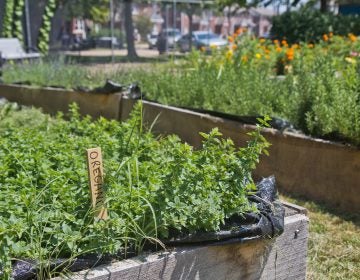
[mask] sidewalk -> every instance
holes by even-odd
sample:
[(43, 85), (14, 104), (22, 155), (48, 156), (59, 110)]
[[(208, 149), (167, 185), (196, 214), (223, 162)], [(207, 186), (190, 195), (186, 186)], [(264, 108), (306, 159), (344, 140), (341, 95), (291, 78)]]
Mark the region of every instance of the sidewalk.
[[(71, 56), (97, 57), (111, 57), (112, 55), (112, 50), (110, 49), (89, 49), (91, 50), (73, 51), (66, 51), (65, 54)], [(147, 58), (156, 57), (160, 56), (158, 50), (154, 49), (149, 49), (147, 44), (143, 43), (141, 44), (136, 44), (135, 46), (137, 53), (139, 57), (145, 57)], [(114, 56), (126, 56), (127, 54), (127, 49), (125, 48), (123, 49), (114, 49)], [(174, 50), (169, 49), (169, 54), (174, 53)], [(174, 54), (179, 55), (179, 53), (177, 50)]]

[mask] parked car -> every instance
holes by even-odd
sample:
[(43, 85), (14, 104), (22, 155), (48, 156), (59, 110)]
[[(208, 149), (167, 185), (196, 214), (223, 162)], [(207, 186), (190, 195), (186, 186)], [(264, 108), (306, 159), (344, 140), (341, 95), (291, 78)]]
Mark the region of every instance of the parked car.
[[(192, 47), (198, 49), (205, 48), (205, 50), (210, 50), (211, 47), (220, 48), (224, 47), (228, 44), (227, 40), (225, 40), (218, 35), (214, 33), (207, 31), (196, 31), (192, 32)], [(178, 40), (177, 44), (181, 52), (186, 52), (190, 51), (190, 34), (187, 34), (183, 36)]]
[(149, 46), (149, 50), (150, 49), (156, 48), (157, 44), (158, 34), (156, 33), (151, 33), (147, 34), (147, 41)]
[(162, 30), (162, 31), (167, 39), (167, 46), (168, 48), (172, 48), (176, 46), (176, 44), (181, 37), (181, 33), (179, 29), (169, 28), (165, 29)]
[(158, 44), (158, 40), (160, 35), (164, 37), (167, 47), (167, 48), (171, 48), (175, 47), (177, 42), (180, 38), (181, 37), (181, 33), (179, 29), (169, 28), (165, 29), (164, 28), (160, 34), (154, 33), (149, 33), (147, 36), (147, 41), (150, 49), (156, 48)]
[(118, 49), (122, 47), (121, 45), (122, 45), (118, 39), (119, 38), (114, 37), (105, 36), (97, 38), (96, 37), (95, 42), (96, 48), (111, 48), (111, 44), (113, 44), (113, 47), (116, 49)]

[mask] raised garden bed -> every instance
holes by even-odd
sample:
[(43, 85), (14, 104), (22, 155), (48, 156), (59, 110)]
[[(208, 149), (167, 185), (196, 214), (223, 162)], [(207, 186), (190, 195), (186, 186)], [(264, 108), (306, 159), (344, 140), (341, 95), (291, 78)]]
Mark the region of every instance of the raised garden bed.
[[(0, 147), (1, 163), (0, 184), (3, 195), (0, 201), (0, 224), (4, 230), (0, 232), (2, 239), (0, 259), (1, 276), (6, 279), (31, 279), (35, 276), (47, 278), (67, 270), (73, 271), (79, 268), (78, 263), (91, 262), (90, 266), (107, 257), (106, 261), (126, 258), (143, 252), (145, 247), (154, 251), (164, 246), (171, 247), (185, 244), (194, 246), (200, 244), (233, 244), (250, 241), (261, 244), (265, 240), (273, 242), (284, 230), (284, 208), (278, 200), (273, 178), (263, 179), (256, 187), (250, 173), (258, 162), (259, 156), (268, 146), (266, 139), (260, 135), (260, 126), (251, 135), (252, 140), (242, 149), (235, 148), (231, 140), (221, 138), (221, 134), (215, 129), (208, 134), (202, 133), (204, 139), (202, 149), (194, 150), (175, 135), (157, 138), (144, 127), (142, 118), (143, 108), (139, 103), (128, 122), (121, 123), (101, 118), (93, 122), (90, 117), (81, 117), (75, 104), (70, 108), (67, 122), (60, 114), (54, 119), (35, 110), (23, 109), (9, 103), (0, 107), (2, 121), (0, 125), (1, 143)], [(104, 152), (104, 170), (98, 148), (88, 149), (96, 145), (102, 147)], [(88, 157), (88, 177), (83, 154), (86, 149)], [(266, 126), (266, 118), (261, 122)]]
[[(269, 157), (263, 157), (255, 172), (255, 176), (259, 178), (268, 176), (272, 174), (276, 176), (280, 189), (312, 199), (324, 202), (330, 205), (342, 208), (346, 211), (360, 211), (360, 175), (358, 171), (360, 164), (360, 150), (356, 147), (308, 137), (290, 132), (283, 132), (273, 129), (265, 129), (264, 133), (272, 144)], [(31, 105), (43, 108), (45, 112), (54, 113), (58, 111), (66, 112), (68, 104), (74, 101), (79, 103), (81, 113), (90, 115), (94, 117), (102, 116), (114, 119), (125, 120), (132, 109), (135, 100), (125, 98), (120, 94), (98, 94), (80, 93), (72, 91), (55, 89), (44, 89), (24, 86), (8, 85), (0, 85), (0, 95), (10, 100), (26, 105)], [(246, 133), (253, 130), (254, 126), (241, 123), (237, 121), (160, 104), (147, 101), (144, 101), (145, 122), (151, 123), (156, 120), (153, 130), (158, 133), (175, 133), (190, 144), (199, 147), (201, 139), (199, 131), (209, 132), (213, 127), (218, 127), (225, 136), (230, 138), (239, 146), (243, 145), (247, 139)]]
[(102, 116), (109, 119), (119, 119), (119, 107), (121, 96), (121, 94), (97, 93), (91, 93), (69, 90), (58, 88), (43, 88), (20, 85), (8, 85), (0, 84), (0, 96), (3, 97), (12, 102), (16, 102), (20, 104), (40, 108), (45, 112), (53, 115), (60, 111), (64, 113), (68, 112), (69, 105), (75, 102), (79, 105), (79, 112), (83, 115), (89, 115), (95, 118)]
[(226, 245), (200, 246), (170, 248), (166, 251), (153, 254), (145, 254), (137, 257), (107, 265), (103, 265), (87, 270), (54, 279), (54, 280), (67, 279), (78, 280), (82, 279), (95, 280), (122, 280), (191, 279), (215, 279), (219, 280), (226, 279), (258, 279), (268, 280), (293, 279), (305, 279), (308, 231), (308, 219), (304, 208), (294, 205), (285, 203), (285, 226), (284, 233), (275, 240), (260, 240)]
[[(299, 134), (268, 128), (264, 128), (263, 133), (270, 143), (269, 156), (263, 156), (253, 175), (258, 178), (275, 175), (280, 189), (287, 192), (304, 196), (342, 209), (349, 212), (360, 212), (360, 171), (360, 150), (352, 146), (340, 144), (325, 140), (312, 138)], [(147, 101), (143, 101), (144, 105), (144, 118), (150, 125), (156, 120), (153, 127), (154, 133), (176, 133), (183, 140), (196, 147), (200, 146), (201, 137), (198, 131), (208, 131), (217, 126), (224, 136), (231, 138), (237, 146), (241, 146), (249, 140), (247, 133), (255, 129), (255, 126), (245, 124), (229, 119), (209, 115), (188, 110)], [(134, 100), (123, 98), (121, 102), (121, 119), (125, 120), (131, 111)]]

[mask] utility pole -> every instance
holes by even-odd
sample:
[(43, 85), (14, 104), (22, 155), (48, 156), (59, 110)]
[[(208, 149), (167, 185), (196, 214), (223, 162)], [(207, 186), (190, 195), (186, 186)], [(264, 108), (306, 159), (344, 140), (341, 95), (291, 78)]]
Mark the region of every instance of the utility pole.
[(29, 5), (29, 1), (27, 0), (25, 0), (25, 15), (26, 33), (27, 45), (28, 49), (31, 49), (32, 47), (31, 33), (30, 22)]
[(168, 53), (168, 39), (169, 29), (168, 31), (169, 23), (169, 9), (170, 7), (167, 3), (166, 8), (166, 26), (165, 24), (166, 28), (166, 35), (165, 33), (166, 37), (165, 37), (166, 39), (166, 53)]
[(114, 26), (113, 11), (114, 9), (113, 4), (113, 0), (110, 0), (110, 22), (111, 38), (111, 59), (112, 65), (114, 62), (114, 46), (113, 42), (114, 36)]
[(175, 37), (176, 23), (176, 0), (174, 0), (173, 9), (173, 30), (174, 28), (173, 33), (173, 52), (175, 55), (176, 47)]

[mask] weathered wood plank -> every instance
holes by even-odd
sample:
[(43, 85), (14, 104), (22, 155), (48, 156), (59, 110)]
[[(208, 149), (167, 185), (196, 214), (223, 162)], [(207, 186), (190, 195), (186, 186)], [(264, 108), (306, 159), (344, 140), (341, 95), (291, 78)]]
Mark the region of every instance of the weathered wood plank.
[(253, 280), (305, 279), (306, 273), (306, 263), (308, 228), (308, 218), (302, 214), (296, 214), (285, 218), (285, 232), (275, 240), (263, 240), (234, 245), (216, 246), (183, 247), (155, 254), (146, 255), (114, 263), (110, 265), (103, 265), (93, 269), (77, 273), (70, 276), (56, 279), (69, 279), (78, 280), (82, 279), (101, 280), (132, 280), (136, 279), (151, 280), (157, 280), (161, 279), (168, 280), (201, 279), (210, 280), (236, 280), (240, 279)]
[(111, 94), (101, 94), (78, 92), (70, 90), (54, 88), (39, 88), (27, 86), (9, 85), (0, 84), (0, 96), (5, 98), (12, 102), (16, 102), (23, 105), (32, 106), (40, 108), (46, 113), (55, 114), (60, 111), (66, 114), (69, 110), (69, 105), (73, 103), (77, 103), (79, 107), (79, 112), (83, 115), (89, 115), (94, 118), (97, 118), (101, 116), (110, 119), (119, 119), (120, 101), (122, 97), (121, 93)]
[(87, 163), (88, 167), (89, 183), (91, 198), (92, 205), (94, 212), (94, 216), (100, 219), (107, 219), (108, 217), (107, 209), (105, 203), (105, 194), (103, 186), (104, 181), (104, 177), (102, 155), (100, 146), (95, 148), (88, 149), (86, 150), (87, 156)]

